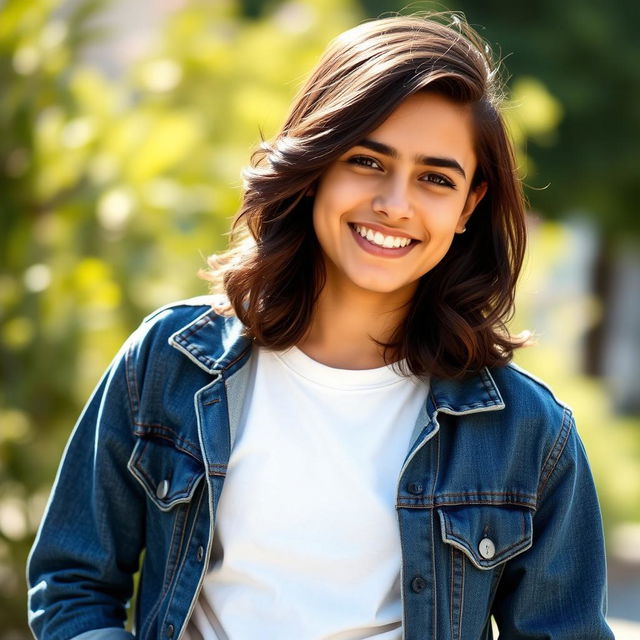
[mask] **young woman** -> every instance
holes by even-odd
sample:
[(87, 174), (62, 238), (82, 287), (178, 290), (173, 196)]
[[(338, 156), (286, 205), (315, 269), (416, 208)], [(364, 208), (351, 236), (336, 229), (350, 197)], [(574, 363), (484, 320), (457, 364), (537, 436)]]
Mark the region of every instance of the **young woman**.
[(123, 626), (136, 572), (141, 566), (134, 632), (140, 638), (331, 640), (491, 639), (493, 617), (505, 639), (599, 640), (613, 637), (605, 621), (605, 561), (599, 508), (588, 464), (570, 412), (544, 385), (508, 362), (520, 342), (506, 331), (525, 245), (524, 207), (511, 147), (500, 112), (496, 70), (485, 46), (465, 23), (432, 17), (393, 17), (365, 23), (336, 38), (296, 99), (281, 132), (254, 156), (231, 250), (212, 261), (212, 275), (226, 297), (178, 302), (150, 315), (114, 360), (85, 409), (67, 447), (44, 520), (29, 561), (30, 624), (40, 638), (128, 638)]

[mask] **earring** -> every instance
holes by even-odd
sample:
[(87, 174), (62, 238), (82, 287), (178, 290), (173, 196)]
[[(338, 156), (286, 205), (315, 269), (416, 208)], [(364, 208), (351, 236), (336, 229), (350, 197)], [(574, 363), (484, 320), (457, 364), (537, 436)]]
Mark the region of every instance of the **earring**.
[(464, 227), (463, 227), (461, 231), (457, 232), (461, 234), (466, 232), (467, 228), (466, 230), (466, 226)]

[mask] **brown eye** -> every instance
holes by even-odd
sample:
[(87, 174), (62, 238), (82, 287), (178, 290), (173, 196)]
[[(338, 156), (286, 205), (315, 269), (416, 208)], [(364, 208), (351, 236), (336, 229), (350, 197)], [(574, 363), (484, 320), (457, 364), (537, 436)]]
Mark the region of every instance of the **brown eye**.
[(455, 189), (456, 187), (454, 183), (448, 178), (440, 174), (433, 173), (429, 173), (423, 177), (424, 181), (429, 182), (438, 186), (449, 187), (447, 188)]
[(354, 156), (348, 160), (349, 163), (354, 165), (376, 169), (381, 169), (380, 164), (374, 159), (370, 157), (366, 156)]

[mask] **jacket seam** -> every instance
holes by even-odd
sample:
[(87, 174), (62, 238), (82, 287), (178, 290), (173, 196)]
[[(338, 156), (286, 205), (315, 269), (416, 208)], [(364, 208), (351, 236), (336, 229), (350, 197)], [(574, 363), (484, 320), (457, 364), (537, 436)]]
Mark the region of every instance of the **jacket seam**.
[(225, 365), (224, 369), (227, 370), (235, 364), (244, 357), (247, 352), (250, 351), (252, 346), (252, 342), (250, 342), (241, 352), (238, 356)]
[(512, 492), (506, 491), (502, 492), (498, 491), (470, 491), (468, 492), (454, 492), (438, 493), (437, 495), (441, 497), (458, 497), (478, 495), (485, 495), (508, 496), (518, 496), (535, 499), (536, 495), (520, 492)]
[(452, 545), (450, 548), (450, 562), (451, 566), (450, 587), (450, 591), (449, 595), (450, 603), (449, 609), (450, 619), (450, 633), (453, 640), (455, 640), (453, 619), (454, 615), (454, 593), (455, 573), (455, 569), (454, 548)]
[[(528, 502), (512, 500), (497, 500), (493, 501), (481, 500), (465, 501), (441, 502), (432, 502), (431, 496), (427, 496), (422, 500), (414, 500), (407, 498), (399, 500), (394, 508), (399, 509), (439, 509), (447, 507), (480, 506), (512, 506), (525, 508), (534, 511), (536, 510), (536, 506)], [(226, 466), (218, 465), (220, 468), (216, 474), (210, 464), (209, 469), (215, 475), (222, 473)]]
[[(161, 591), (155, 604), (149, 613), (147, 627), (147, 636), (149, 635), (149, 631), (152, 627), (154, 621), (159, 618), (159, 615), (163, 601), (170, 589), (173, 578), (177, 569), (177, 561), (172, 569), (167, 576), (166, 566), (165, 569), (165, 574)], [(169, 547), (170, 552), (174, 548), (174, 544), (178, 519), (178, 513), (175, 513), (171, 537), (171, 541)], [(170, 554), (167, 558), (171, 558)]]
[(140, 402), (139, 391), (135, 369), (135, 359), (132, 354), (133, 346), (131, 342), (125, 354), (125, 377), (127, 389), (127, 395), (132, 422), (139, 410)]
[(454, 555), (453, 553), (454, 547), (450, 545), (450, 555), (451, 575), (450, 579), (449, 602), (450, 632), (453, 640), (455, 640), (454, 633), (453, 617), (454, 613), (453, 609), (454, 607), (454, 577), (455, 573), (454, 566)]
[(458, 640), (461, 640), (462, 636), (462, 632), (463, 614), (464, 604), (466, 572), (466, 560), (464, 554), (460, 553), (461, 559), (461, 570), (462, 576), (461, 593), (461, 597), (458, 615), (459, 616), (458, 623)]
[[(199, 463), (204, 461), (192, 451), (185, 447), (184, 444), (188, 445), (197, 451), (199, 451), (199, 445), (192, 441), (179, 435), (176, 431), (171, 428), (161, 424), (147, 423), (139, 421), (134, 421), (135, 426), (151, 428), (153, 431), (153, 435), (169, 441), (179, 450), (194, 457)], [(139, 437), (147, 434), (135, 434)]]
[[(207, 570), (208, 563), (203, 559), (202, 565), (199, 571), (198, 583), (191, 600), (189, 604), (189, 608), (178, 634), (179, 638), (191, 619), (195, 605), (202, 589), (202, 579)], [(188, 547), (193, 539), (194, 533), (197, 529), (198, 517), (204, 497), (208, 497), (207, 485), (205, 484), (202, 489), (198, 498), (197, 504), (194, 504), (193, 508), (194, 512), (193, 521), (187, 544), (187, 548), (185, 551), (185, 562), (188, 551)], [(208, 548), (206, 558), (210, 557)], [(209, 542), (206, 544), (209, 546)]]
[[(428, 494), (421, 498), (409, 497), (400, 497), (397, 502), (396, 508), (436, 508), (466, 506), (516, 506), (525, 508), (535, 510), (536, 496), (525, 494), (521, 495), (508, 493), (490, 493), (482, 494), (477, 492), (466, 494), (446, 494), (460, 499), (454, 500), (442, 500), (444, 494), (439, 494), (436, 496)], [(489, 499), (477, 499), (473, 500), (463, 499), (467, 497), (481, 496), (479, 495), (495, 496), (504, 498), (495, 500)]]
[[(452, 640), (460, 640), (462, 636), (461, 633), (461, 628), (463, 616), (465, 583), (465, 554), (450, 544), (450, 551), (451, 574), (450, 579), (450, 601), (449, 605), (450, 617), (450, 632)], [(456, 596), (459, 596), (457, 611), (457, 621), (456, 618)]]
[(176, 342), (182, 346), (190, 353), (209, 368), (213, 368), (217, 362), (209, 357), (196, 346), (187, 341), (184, 336), (180, 336), (176, 338)]
[[(435, 557), (436, 559), (435, 538), (435, 528), (434, 517), (435, 515), (432, 510), (431, 515), (431, 560), (434, 591), (432, 595), (433, 606), (432, 627), (432, 637), (437, 638), (438, 616), (438, 610), (437, 606), (438, 594), (438, 590)], [(439, 431), (435, 436), (435, 455), (436, 461), (432, 489), (432, 494), (434, 496), (439, 477), (440, 468), (441, 440)]]
[(538, 488), (538, 506), (542, 498), (543, 494), (551, 476), (555, 470), (564, 451), (570, 434), (573, 422), (571, 413), (569, 409), (565, 407), (563, 411), (562, 423), (560, 431), (552, 448), (543, 466), (541, 473), (541, 477)]
[[(181, 558), (179, 555), (179, 562), (175, 574), (177, 576), (181, 575), (183, 571), (189, 555), (189, 550), (196, 526), (196, 520), (203, 493), (201, 495), (197, 505), (193, 505), (190, 501), (186, 510), (184, 525), (180, 541)], [(165, 611), (161, 625), (161, 629), (168, 620), (169, 613), (177, 585), (177, 580), (174, 578), (168, 605)], [(189, 528), (189, 519), (192, 508), (195, 515)], [(183, 629), (188, 620), (183, 619), (180, 626), (179, 633)], [(194, 593), (191, 601), (198, 597), (199, 593)]]
[[(491, 377), (489, 373), (485, 366), (480, 372), (480, 378), (482, 381), (486, 392), (489, 397), (494, 404), (501, 404), (501, 399), (496, 393), (496, 388), (495, 383)], [(490, 378), (493, 384), (490, 383)]]
[(190, 337), (212, 322), (211, 315), (211, 310), (205, 314), (195, 320), (191, 325), (184, 329), (179, 335), (179, 339), (184, 342), (186, 342), (186, 339)]

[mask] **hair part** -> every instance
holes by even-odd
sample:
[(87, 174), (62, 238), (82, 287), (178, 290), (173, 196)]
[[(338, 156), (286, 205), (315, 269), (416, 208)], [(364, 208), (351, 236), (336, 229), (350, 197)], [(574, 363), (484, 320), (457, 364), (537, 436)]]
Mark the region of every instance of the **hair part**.
[(422, 277), (403, 320), (383, 349), (387, 362), (404, 360), (409, 374), (451, 378), (464, 376), (486, 366), (505, 365), (523, 340), (510, 336), (505, 325), (513, 314), (515, 287), (524, 257), (526, 236), (524, 200), (511, 143), (500, 110), (502, 89), (489, 47), (458, 14), (433, 14), (426, 16), (401, 16), (368, 21), (341, 34), (331, 43), (295, 100), (281, 131), (272, 142), (262, 142), (246, 172), (243, 202), (232, 227), (232, 245), (227, 252), (209, 259), (210, 269), (205, 275), (218, 292), (223, 291), (248, 334), (257, 344), (281, 350), (299, 343), (310, 327), (316, 302), (325, 281), (323, 257), (312, 224), (313, 197), (310, 192), (330, 164), (382, 123), (403, 100), (420, 91), (435, 92), (457, 103), (470, 105), (473, 113), (477, 162), (472, 188), (485, 181), (489, 189), (468, 222), (467, 233), (457, 235), (442, 261)]

